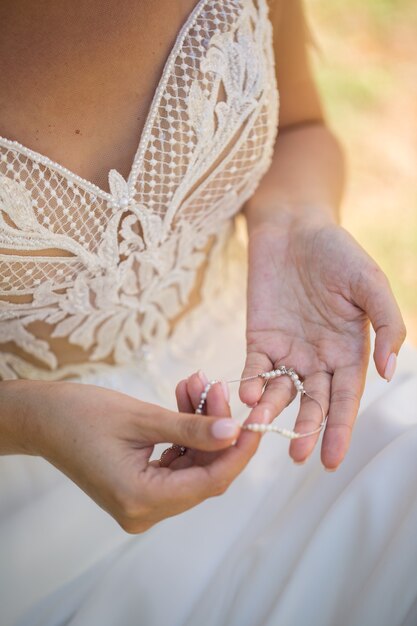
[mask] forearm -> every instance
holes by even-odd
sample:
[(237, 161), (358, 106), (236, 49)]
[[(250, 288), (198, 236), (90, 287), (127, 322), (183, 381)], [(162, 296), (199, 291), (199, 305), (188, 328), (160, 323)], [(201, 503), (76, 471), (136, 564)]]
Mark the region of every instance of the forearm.
[(19, 454), (36, 454), (35, 449), (36, 419), (37, 407), (42, 401), (42, 396), (46, 402), (46, 396), (41, 388), (45, 384), (39, 381), (30, 381), (19, 380), (15, 381), (0, 381), (0, 455)]
[(344, 181), (344, 163), (343, 154), (338, 142), (334, 136), (324, 124), (319, 122), (289, 128), (280, 131), (275, 147), (272, 164), (255, 193), (244, 206), (243, 211), (247, 219), (249, 233), (260, 226), (275, 223), (283, 227), (294, 223), (311, 219), (336, 223), (340, 223), (340, 205)]

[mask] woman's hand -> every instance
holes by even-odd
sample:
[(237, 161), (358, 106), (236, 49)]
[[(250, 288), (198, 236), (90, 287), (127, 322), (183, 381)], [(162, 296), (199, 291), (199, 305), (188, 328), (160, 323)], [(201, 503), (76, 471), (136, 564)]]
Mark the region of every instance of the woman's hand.
[[(216, 451), (204, 451), (200, 449), (188, 448), (186, 454), (179, 457), (174, 451), (168, 459), (169, 467), (175, 469), (196, 466), (208, 466), (216, 459), (228, 455), (235, 455), (239, 458), (243, 453), (247, 463), (256, 450), (260, 440), (260, 434), (247, 431), (242, 431), (232, 449)], [(199, 404), (201, 394), (209, 381), (202, 371), (190, 376), (187, 380), (183, 380), (177, 385), (176, 392), (178, 409), (183, 412), (194, 413)], [(230, 415), (228, 383), (223, 382), (219, 384), (215, 384), (209, 389), (204, 409), (209, 415)], [(254, 421), (247, 418), (245, 424)]]
[[(378, 373), (389, 380), (393, 375), (396, 356), (405, 338), (406, 332), (400, 312), (384, 273), (345, 229), (327, 220), (303, 219), (286, 228), (269, 223), (259, 225), (249, 235), (248, 319), (247, 324), (247, 358), (243, 376), (249, 376), (283, 364), (293, 367), (305, 381), (305, 389), (319, 400), (329, 417), (323, 438), (321, 454), (322, 462), (327, 469), (336, 469), (346, 455), (364, 387), (369, 355), (369, 319), (376, 332), (374, 358)], [(292, 382), (286, 377), (271, 380), (262, 394), (262, 380), (241, 383), (240, 399), (251, 407), (257, 403), (250, 416), (253, 421), (268, 412), (271, 420), (291, 402), (295, 394)], [(318, 427), (322, 419), (319, 405), (303, 395), (294, 429), (305, 433)], [(311, 453), (319, 436), (315, 435), (290, 442), (290, 454), (294, 461), (303, 462)]]
[[(184, 413), (195, 413), (200, 401), (201, 394), (209, 381), (203, 372), (199, 371), (188, 378), (179, 382), (176, 388), (176, 395), (178, 410)], [(170, 469), (176, 469), (194, 466), (204, 466), (208, 465), (217, 457), (224, 453), (224, 450), (216, 451), (205, 451), (192, 448), (187, 448), (185, 455), (179, 457), (173, 452), (170, 459), (168, 455), (168, 461)], [(213, 385), (209, 390), (205, 404), (204, 412), (210, 415), (217, 416), (230, 416), (229, 395), (229, 391), (226, 383)]]
[[(240, 433), (240, 425), (227, 417), (222, 419), (200, 415), (173, 412), (114, 391), (91, 385), (68, 382), (43, 383), (38, 381), (5, 381), (2, 385), (2, 419), (4, 425), (8, 414), (13, 414), (14, 436), (9, 437), (7, 453), (18, 452), (43, 456), (77, 484), (104, 509), (111, 514), (126, 531), (132, 533), (142, 532), (164, 518), (181, 513), (209, 497), (221, 494), (241, 471), (255, 452), (259, 439), (242, 432), (236, 445), (231, 446)], [(158, 461), (149, 461), (155, 444), (166, 442), (180, 444), (196, 451), (191, 454), (200, 460), (180, 468), (161, 467)], [(219, 415), (230, 415), (224, 399), (216, 403), (217, 389), (209, 400)], [(190, 459), (191, 453), (187, 450), (184, 460)]]

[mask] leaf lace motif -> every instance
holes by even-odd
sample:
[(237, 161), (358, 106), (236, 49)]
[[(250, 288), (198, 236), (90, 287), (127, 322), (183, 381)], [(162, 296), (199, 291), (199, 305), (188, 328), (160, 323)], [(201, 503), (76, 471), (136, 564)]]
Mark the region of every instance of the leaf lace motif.
[[(132, 169), (142, 164), (133, 188), (116, 170), (109, 171), (110, 201), (74, 180), (57, 165), (53, 168), (27, 150), (4, 144), (0, 157), (0, 345), (14, 343), (19, 352), (0, 351), (0, 378), (59, 378), (93, 368), (107, 358), (120, 365), (140, 356), (145, 347), (166, 341), (170, 333), (170, 323), (186, 308), (199, 270), (206, 261), (217, 268), (223, 247), (214, 244), (223, 240), (232, 219), (256, 187), (270, 162), (276, 133), (278, 97), (275, 81), (271, 33), (265, 0), (204, 1), (190, 21), (159, 90), (145, 148)], [(62, 365), (52, 342), (61, 338), (87, 352), (86, 364)], [(40, 321), (50, 330), (47, 338), (35, 330)]]

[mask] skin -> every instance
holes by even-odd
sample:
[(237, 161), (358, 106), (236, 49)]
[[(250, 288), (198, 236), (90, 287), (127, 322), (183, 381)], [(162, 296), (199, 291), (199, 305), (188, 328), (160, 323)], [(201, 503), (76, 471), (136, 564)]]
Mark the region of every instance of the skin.
[[(337, 467), (346, 453), (365, 380), (365, 371), (369, 356), (369, 320), (377, 332), (374, 360), (382, 376), (390, 353), (398, 353), (405, 336), (404, 324), (388, 282), (381, 269), (337, 222), (343, 179), (343, 159), (337, 142), (326, 126), (319, 98), (307, 62), (307, 37), (298, 1), (271, 3), (277, 73), (281, 94), (280, 129), (270, 170), (243, 211), (247, 219), (249, 240), (249, 267), (247, 336), (248, 352), (244, 376), (284, 363), (295, 367), (305, 379), (305, 388), (318, 396), (330, 415), (322, 446), (322, 461), (329, 470)], [(168, 516), (176, 515), (207, 498), (222, 494), (255, 454), (261, 435), (237, 429), (234, 435), (219, 441), (210, 430), (220, 415), (229, 421), (230, 411), (220, 385), (210, 389), (206, 417), (193, 414), (204, 384), (197, 373), (178, 385), (176, 392), (179, 414), (111, 390), (69, 382), (5, 381), (1, 384), (0, 453), (41, 455), (72, 479), (128, 532), (139, 533)], [(105, 163), (94, 172), (87, 169), (99, 154), (112, 154), (93, 143), (87, 133), (66, 133), (80, 117), (77, 110), (61, 108), (54, 66), (42, 73), (43, 108), (36, 109), (39, 137), (46, 137), (45, 146), (30, 140), (30, 113), (33, 109), (29, 79), (21, 62), (21, 80), (5, 81), (1, 90), (5, 112), (1, 133), (8, 137), (7, 128), (18, 128), (19, 140), (104, 186), (103, 172), (116, 165), (124, 173), (123, 164)], [(121, 94), (119, 87), (113, 96), (126, 107), (123, 132), (104, 116), (117, 106), (101, 107), (104, 96), (99, 98), (100, 110), (86, 102), (85, 124), (96, 124), (123, 145), (129, 145), (124, 136), (137, 132), (144, 119), (132, 118), (137, 100), (143, 101), (143, 113), (153, 89)], [(272, 381), (263, 395), (259, 382), (241, 384), (240, 397), (245, 404), (255, 405), (248, 421), (271, 421), (293, 399), (287, 379)], [(97, 93), (97, 87), (112, 84), (110, 75), (97, 79), (104, 64), (93, 64), (95, 55), (89, 67), (62, 74), (63, 94), (72, 93), (81, 76), (85, 77), (84, 93)], [(154, 86), (157, 64), (167, 51), (158, 43), (158, 61), (138, 50), (142, 70), (125, 65), (124, 84), (141, 75)], [(29, 46), (31, 59), (43, 53), (49, 60), (61, 58), (46, 46), (65, 46), (71, 33), (59, 37), (51, 24), (42, 37), (42, 47)], [(150, 459), (155, 444), (168, 441), (184, 445), (189, 449), (183, 457), (169, 457), (165, 468)], [(316, 405), (304, 399), (297, 420), (297, 428), (310, 430), (318, 421)], [(300, 462), (310, 454), (317, 437), (290, 444), (291, 457)], [(5, 17), (13, 15), (11, 8), (18, 5), (22, 13), (15, 15), (19, 42), (26, 41), (19, 28), (35, 32), (30, 23), (25, 26), (25, 2), (10, 5)], [(54, 114), (64, 141), (56, 141), (57, 133), (46, 129)], [(16, 106), (11, 91), (17, 84), (22, 106)], [(117, 10), (107, 25), (125, 18)], [(164, 28), (177, 26), (177, 21), (164, 19)], [(137, 23), (129, 11), (125, 26)], [(195, 4), (178, 3), (184, 13)], [(66, 17), (56, 14), (57, 26)], [(101, 137), (90, 127), (96, 143)], [(151, 27), (146, 37), (154, 41)], [(129, 44), (126, 27), (123, 42)], [(130, 11), (141, 4), (131, 2)], [(141, 41), (134, 31), (132, 41)], [(65, 144), (66, 154), (58, 153)], [(142, 5), (149, 12), (151, 3)]]
[[(404, 323), (387, 278), (379, 266), (340, 224), (339, 208), (344, 178), (343, 158), (338, 143), (326, 125), (319, 97), (309, 65), (307, 51), (308, 32), (299, 0), (290, 3), (276, 2), (272, 15), (275, 31), (282, 34), (274, 39), (278, 83), (281, 87), (281, 131), (277, 142), (271, 169), (244, 210), (247, 217), (249, 240), (249, 265), (247, 323), (247, 358), (243, 376), (267, 370), (284, 363), (294, 367), (304, 380), (306, 390), (319, 399), (328, 415), (328, 423), (322, 441), (321, 458), (325, 469), (336, 470), (346, 455), (364, 387), (369, 357), (369, 326), (371, 322), (376, 334), (373, 358), (379, 374), (384, 378), (389, 355), (398, 353), (406, 335)], [(287, 377), (272, 380), (263, 395), (260, 381), (241, 383), (240, 400), (250, 405), (258, 403), (249, 416), (254, 420), (268, 408), (273, 420), (293, 398), (294, 391)], [(303, 397), (296, 422), (296, 430), (304, 432), (315, 429), (321, 421), (320, 409), (311, 399)], [(295, 462), (304, 462), (311, 453), (319, 436), (291, 441), (289, 453)]]
[[(379, 266), (340, 224), (340, 212), (344, 175), (343, 155), (336, 139), (327, 126), (308, 60), (309, 33), (299, 0), (288, 2), (277, 0), (271, 4), (277, 79), (280, 90), (280, 131), (276, 144), (271, 168), (243, 210), (247, 220), (249, 244), (247, 322), (247, 358), (242, 376), (250, 376), (285, 364), (294, 367), (304, 381), (306, 390), (319, 400), (329, 417), (322, 440), (321, 457), (324, 468), (330, 471), (337, 469), (347, 453), (364, 388), (370, 353), (370, 322), (376, 334), (373, 358), (378, 372), (384, 378), (389, 354), (397, 355), (406, 335), (406, 329), (387, 277)], [(249, 416), (250, 421), (273, 421), (295, 397), (294, 387), (286, 376), (269, 382), (264, 394), (260, 379), (240, 384), (240, 399), (253, 408)], [(322, 420), (320, 407), (308, 397), (302, 397), (294, 429), (303, 432), (314, 430)], [(291, 441), (288, 452), (296, 463), (304, 463), (311, 454), (320, 435)], [(186, 390), (180, 401), (186, 402)]]
[[(208, 498), (222, 494), (255, 453), (260, 438), (244, 432), (235, 444), (231, 445), (238, 435), (241, 428), (236, 424), (234, 433), (223, 439), (216, 438), (212, 431), (213, 424), (222, 421), (215, 417), (201, 416), (197, 418), (188, 412), (173, 412), (114, 391), (91, 385), (68, 382), (43, 383), (22, 380), (2, 382), (2, 410), (0, 448), (0, 454), (22, 454), (42, 456), (70, 478), (116, 520), (125, 531), (131, 533), (143, 532), (162, 519), (181, 513)], [(181, 444), (198, 451), (183, 466), (161, 467), (158, 460), (149, 461), (155, 444), (169, 441)], [(208, 408), (210, 412), (224, 415), (223, 420), (231, 424), (230, 413), (219, 386), (210, 393)]]
[[(163, 64), (181, 25), (195, 5), (195, 0), (180, 0), (175, 3), (126, 2), (122, 12), (118, 2), (107, 0), (105, 9), (100, 10), (92, 3), (77, 2), (70, 7), (45, 1), (35, 6), (26, 0), (16, 3), (6, 2), (0, 9), (0, 133), (37, 150), (106, 189), (107, 171), (113, 167), (127, 176)], [(245, 432), (231, 448), (241, 429), (236, 423), (233, 435), (218, 440), (210, 430), (217, 418), (173, 412), (114, 391), (77, 383), (20, 380), (1, 382), (0, 454), (24, 454), (44, 457), (70, 478), (116, 520), (126, 532), (139, 533), (161, 520), (186, 510), (207, 498), (222, 494), (255, 453), (260, 437)], [(176, 471), (150, 460), (155, 443), (176, 442), (205, 454), (224, 449), (224, 455), (208, 457), (208, 461)], [(210, 393), (209, 410), (230, 422), (228, 406), (215, 400), (218, 389)], [(62, 346), (64, 362), (70, 360), (70, 346)], [(36, 82), (30, 69), (35, 65), (38, 69)], [(92, 22), (97, 28), (91, 33)]]

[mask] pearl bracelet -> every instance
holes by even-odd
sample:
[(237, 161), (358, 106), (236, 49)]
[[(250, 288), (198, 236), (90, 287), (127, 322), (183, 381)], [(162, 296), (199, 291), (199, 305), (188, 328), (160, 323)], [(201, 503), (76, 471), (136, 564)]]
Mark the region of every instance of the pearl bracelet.
[[(266, 384), (272, 379), (287, 375), (291, 380), (299, 393), (308, 397), (319, 405), (322, 415), (322, 420), (317, 428), (309, 432), (301, 433), (283, 428), (280, 428), (272, 424), (256, 423), (245, 424), (240, 427), (244, 430), (249, 430), (255, 432), (275, 432), (289, 439), (297, 439), (317, 434), (325, 427), (327, 419), (323, 408), (320, 402), (306, 391), (305, 391), (303, 383), (298, 375), (293, 368), (287, 368), (284, 364), (277, 369), (272, 370), (248, 377), (226, 381), (228, 383), (234, 383), (262, 378)], [(208, 382), (201, 394), (199, 403), (195, 413), (202, 415), (210, 388), (215, 384), (222, 382), (218, 380)]]

